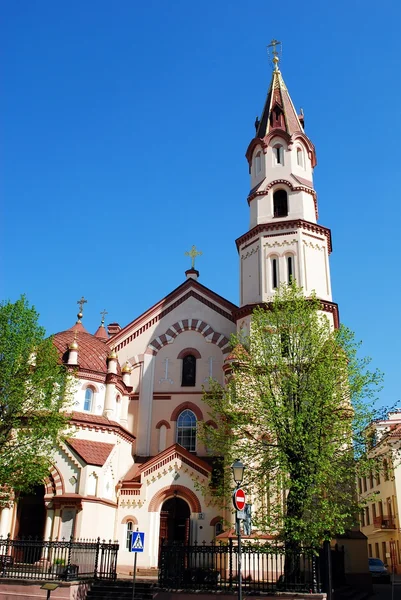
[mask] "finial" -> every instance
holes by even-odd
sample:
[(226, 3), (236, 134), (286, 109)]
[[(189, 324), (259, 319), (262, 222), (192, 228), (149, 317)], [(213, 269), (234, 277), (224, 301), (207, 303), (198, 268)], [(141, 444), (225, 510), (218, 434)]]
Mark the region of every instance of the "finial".
[(81, 320), (83, 316), (83, 306), (86, 302), (87, 304), (87, 300), (82, 296), (80, 300), (76, 301), (79, 306), (79, 311), (77, 315), (78, 318), (77, 323), (81, 323)]
[(270, 54), (269, 52), (269, 48), (272, 48), (271, 54), (273, 55), (272, 61), (274, 69), (275, 72), (279, 71), (278, 64), (280, 59), (278, 55), (279, 53), (276, 48), (276, 46), (280, 45), (280, 53), (282, 53), (282, 44), (279, 40), (273, 39), (269, 45), (267, 46), (268, 50), (268, 54)]
[(73, 340), (69, 346), (69, 349), (72, 350), (78, 350), (79, 346), (78, 345), (77, 334), (77, 330), (74, 331), (74, 336)]
[(198, 256), (202, 255), (202, 252), (196, 250), (196, 246), (194, 244), (189, 252), (185, 252), (185, 256), (190, 256), (191, 258), (191, 269), (195, 269), (195, 258)]
[(115, 360), (117, 359), (117, 354), (114, 346), (111, 346), (110, 351), (108, 357), (108, 359)]
[(104, 327), (105, 319), (105, 315), (109, 314), (108, 313), (105, 309), (104, 310), (100, 312), (101, 316), (102, 316), (101, 323), (101, 327)]

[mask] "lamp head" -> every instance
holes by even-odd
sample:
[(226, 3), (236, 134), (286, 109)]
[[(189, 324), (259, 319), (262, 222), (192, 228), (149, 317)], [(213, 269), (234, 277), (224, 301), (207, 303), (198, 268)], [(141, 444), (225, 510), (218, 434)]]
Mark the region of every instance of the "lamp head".
[(233, 475), (234, 480), (237, 485), (241, 484), (243, 480), (244, 471), (245, 467), (243, 463), (238, 459), (236, 459), (232, 465), (231, 467)]

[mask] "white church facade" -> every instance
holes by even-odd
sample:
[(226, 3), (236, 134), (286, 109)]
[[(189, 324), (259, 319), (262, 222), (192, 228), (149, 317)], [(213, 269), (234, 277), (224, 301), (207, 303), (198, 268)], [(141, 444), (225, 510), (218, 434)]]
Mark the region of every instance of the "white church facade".
[(295, 278), (307, 295), (315, 291), (334, 327), (338, 326), (338, 307), (332, 300), (329, 263), (331, 248), (331, 231), (318, 223), (317, 196), (313, 186), (313, 170), (316, 164), (315, 147), (304, 132), (304, 116), (296, 111), (282, 77), (275, 53), (273, 74), (262, 116), (255, 122), (256, 132), (246, 152), (251, 180), (248, 201), (250, 213), (249, 229), (236, 241), (240, 266), (240, 297), (238, 306), (220, 296), (199, 282), (199, 274), (192, 264), (182, 284), (125, 327), (112, 323), (105, 329), (104, 320), (93, 335), (86, 331), (81, 307), (77, 322), (68, 330), (56, 334), (53, 339), (62, 360), (76, 377), (70, 424), (75, 433), (58, 449), (54, 465), (45, 483), (12, 507), (3, 509), (0, 518), (0, 535), (39, 535), (48, 538), (77, 537), (119, 540), (119, 567), (132, 566), (129, 544), (130, 533), (137, 528), (145, 533), (145, 552), (138, 557), (138, 567), (157, 568), (161, 540), (210, 543), (222, 530), (223, 520), (230, 518), (214, 504), (212, 495), (205, 492), (213, 473), (213, 458), (197, 436), (197, 424), (210, 419), (202, 390), (211, 377), (224, 384), (223, 364), (230, 351), (230, 336), (241, 327), (248, 327), (254, 306), (269, 300), (278, 286)]

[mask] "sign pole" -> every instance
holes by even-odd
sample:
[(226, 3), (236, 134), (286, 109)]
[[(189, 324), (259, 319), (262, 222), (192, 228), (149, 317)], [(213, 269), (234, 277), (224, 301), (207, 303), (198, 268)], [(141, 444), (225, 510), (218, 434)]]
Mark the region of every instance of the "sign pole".
[(237, 510), (236, 523), (237, 530), (238, 548), (238, 600), (242, 600), (242, 553), (241, 536), (240, 523), (240, 519), (238, 515), (238, 511)]
[(144, 538), (145, 534), (143, 532), (139, 532), (137, 527), (136, 532), (132, 532), (131, 537), (131, 550), (134, 554), (133, 577), (132, 600), (134, 600), (135, 596), (136, 579), (137, 561), (137, 556), (138, 552), (144, 552)]
[(133, 575), (133, 583), (132, 596), (132, 600), (134, 600), (135, 596), (136, 575), (137, 561), (137, 552), (134, 552), (134, 556)]

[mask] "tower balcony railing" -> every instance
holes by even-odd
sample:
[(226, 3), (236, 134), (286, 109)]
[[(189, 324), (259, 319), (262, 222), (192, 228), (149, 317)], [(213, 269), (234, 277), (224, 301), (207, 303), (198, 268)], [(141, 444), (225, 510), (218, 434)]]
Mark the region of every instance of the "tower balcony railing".
[(392, 529), (396, 529), (395, 522), (395, 520), (393, 516), (388, 516), (382, 515), (384, 516), (375, 517), (373, 521), (374, 521), (374, 527), (377, 529), (384, 529), (388, 530)]

